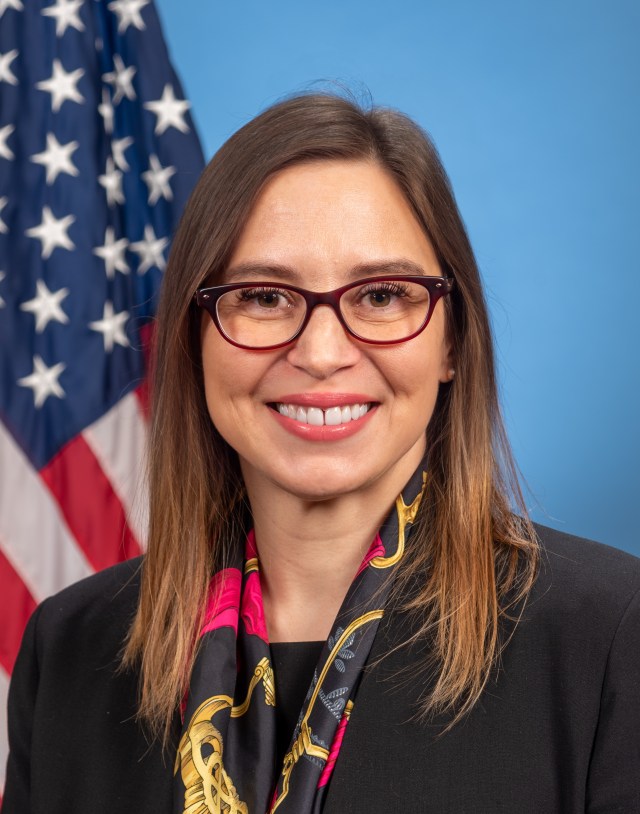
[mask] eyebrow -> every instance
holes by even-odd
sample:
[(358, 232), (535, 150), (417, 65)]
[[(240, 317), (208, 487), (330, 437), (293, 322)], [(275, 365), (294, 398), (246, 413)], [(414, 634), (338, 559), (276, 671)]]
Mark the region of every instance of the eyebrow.
[[(238, 264), (226, 270), (222, 275), (224, 283), (232, 283), (246, 280), (259, 279), (269, 279), (300, 284), (302, 276), (295, 268), (280, 264), (248, 262)], [(421, 265), (405, 259), (395, 259), (376, 262), (366, 262), (355, 265), (348, 271), (346, 276), (350, 280), (356, 280), (361, 278), (390, 275), (427, 276)]]
[(416, 263), (405, 259), (396, 259), (398, 260), (382, 261), (375, 263), (366, 263), (359, 264), (353, 267), (349, 274), (353, 279), (357, 279), (361, 277), (387, 275), (427, 276), (423, 267)]

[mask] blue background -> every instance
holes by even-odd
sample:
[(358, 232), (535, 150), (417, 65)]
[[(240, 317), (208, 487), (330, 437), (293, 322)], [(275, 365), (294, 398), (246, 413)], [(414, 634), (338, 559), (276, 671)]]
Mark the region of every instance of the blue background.
[(496, 338), (503, 407), (516, 458), (528, 487), (527, 500), (535, 520), (640, 554), (640, 479), (637, 466), (640, 449), (640, 264), (639, 257), (640, 215), (640, 4), (635, 0), (602, 0), (449, 2), (327, 2), (303, 6), (297, 2), (212, 3), (201, 0), (156, 0), (174, 64), (183, 81), (208, 159), (230, 134), (267, 105), (293, 91), (311, 88), (320, 80), (339, 80), (357, 93), (371, 93), (374, 102), (403, 109), (429, 131), (441, 153), (471, 237), (488, 292)]

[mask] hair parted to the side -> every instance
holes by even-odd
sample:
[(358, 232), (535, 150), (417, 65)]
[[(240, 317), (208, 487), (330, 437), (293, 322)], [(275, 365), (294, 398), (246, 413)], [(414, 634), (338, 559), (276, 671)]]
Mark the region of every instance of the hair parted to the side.
[(192, 194), (175, 237), (163, 285), (157, 324), (149, 455), (150, 515), (148, 550), (143, 567), (140, 603), (124, 653), (123, 666), (136, 666), (141, 676), (139, 714), (153, 735), (167, 739), (173, 717), (188, 686), (211, 572), (224, 564), (231, 546), (240, 544), (247, 506), (236, 456), (212, 425), (205, 401), (200, 349), (200, 316), (192, 305), (194, 291), (206, 281), (211, 282), (223, 271), (264, 182), (285, 167), (304, 162), (334, 159), (375, 161), (395, 179), (432, 244), (444, 272), (455, 275), (456, 285), (445, 307), (456, 381), (442, 386), (427, 433), (429, 475), (421, 509), (412, 536), (412, 557), (404, 557), (396, 582), (398, 592), (411, 581), (410, 605), (420, 621), (415, 636), (427, 635), (435, 645), (430, 670), (436, 665), (436, 681), (425, 701), (424, 713), (453, 712), (455, 721), (478, 700), (502, 647), (500, 624), (508, 609), (524, 600), (535, 578), (539, 549), (526, 513), (499, 410), (490, 324), (476, 262), (447, 177), (432, 142), (414, 122), (396, 111), (379, 108), (365, 109), (341, 96), (313, 93), (292, 98), (267, 109), (232, 136), (212, 159)]

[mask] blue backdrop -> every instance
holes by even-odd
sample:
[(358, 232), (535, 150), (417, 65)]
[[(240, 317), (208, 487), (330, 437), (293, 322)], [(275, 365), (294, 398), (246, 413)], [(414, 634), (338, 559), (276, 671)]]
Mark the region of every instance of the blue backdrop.
[(503, 406), (516, 457), (529, 489), (527, 495), (534, 519), (567, 531), (591, 537), (640, 554), (640, 477), (636, 466), (640, 451), (640, 368), (638, 364), (640, 312), (640, 104), (640, 5), (634, 0), (588, 0), (501, 2), (398, 2), (329, 0), (305, 6), (297, 2), (206, 3), (201, 0), (157, 0), (175, 65), (182, 78), (208, 157), (242, 124), (277, 98), (322, 80), (340, 80), (356, 91), (370, 91), (376, 103), (394, 106), (414, 117), (433, 136), (452, 180), (488, 289), (497, 343)]

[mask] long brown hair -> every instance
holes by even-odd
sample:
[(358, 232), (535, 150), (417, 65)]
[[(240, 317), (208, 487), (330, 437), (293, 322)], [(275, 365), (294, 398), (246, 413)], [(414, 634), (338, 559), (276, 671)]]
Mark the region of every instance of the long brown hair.
[(453, 384), (443, 385), (427, 433), (429, 479), (412, 539), (413, 556), (404, 560), (396, 585), (419, 584), (407, 603), (420, 619), (415, 636), (428, 634), (433, 642), (437, 677), (431, 694), (425, 700), (424, 713), (455, 710), (456, 720), (478, 700), (502, 646), (500, 622), (507, 609), (525, 597), (535, 578), (537, 551), (534, 532), (528, 521), (499, 410), (490, 325), (476, 262), (447, 177), (432, 142), (416, 124), (398, 112), (382, 108), (364, 109), (351, 100), (328, 94), (306, 94), (278, 103), (251, 121), (228, 140), (206, 168), (189, 201), (174, 242), (164, 281), (157, 323), (152, 422), (149, 443), (150, 514), (148, 550), (143, 567), (140, 601), (124, 654), (124, 665), (137, 665), (141, 676), (140, 716), (154, 734), (167, 738), (173, 715), (188, 686), (208, 584), (213, 570), (221, 567), (245, 524), (246, 502), (237, 457), (212, 426), (205, 401), (200, 350), (200, 315), (193, 310), (195, 288), (216, 278), (224, 268), (259, 193), (271, 175), (295, 163), (333, 159), (373, 161), (389, 172), (405, 195), (445, 271), (454, 275), (457, 283), (447, 305), (447, 324), (456, 374)]

